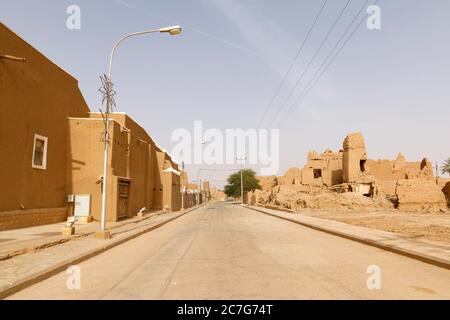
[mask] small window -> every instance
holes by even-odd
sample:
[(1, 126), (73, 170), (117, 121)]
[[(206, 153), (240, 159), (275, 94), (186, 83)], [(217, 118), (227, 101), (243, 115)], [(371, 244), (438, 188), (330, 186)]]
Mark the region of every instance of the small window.
[(365, 172), (366, 170), (366, 160), (360, 160), (360, 170), (361, 172)]
[(313, 170), (314, 178), (314, 179), (318, 179), (322, 177), (322, 170), (320, 169), (315, 169)]
[(35, 134), (34, 138), (33, 155), (32, 163), (32, 167), (36, 169), (46, 170), (47, 166), (47, 152), (48, 138), (46, 137)]

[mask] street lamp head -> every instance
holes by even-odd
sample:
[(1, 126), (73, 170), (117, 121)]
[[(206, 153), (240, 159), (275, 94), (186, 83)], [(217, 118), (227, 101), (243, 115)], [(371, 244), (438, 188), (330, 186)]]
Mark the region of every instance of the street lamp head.
[(174, 36), (174, 35), (178, 35), (182, 33), (182, 28), (179, 26), (170, 26), (172, 27), (167, 27), (159, 29), (160, 32), (163, 33), (169, 33)]

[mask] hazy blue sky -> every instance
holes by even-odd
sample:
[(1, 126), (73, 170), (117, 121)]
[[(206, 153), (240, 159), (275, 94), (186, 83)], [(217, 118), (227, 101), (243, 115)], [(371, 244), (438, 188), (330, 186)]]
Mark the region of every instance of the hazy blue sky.
[[(117, 92), (118, 111), (126, 112), (135, 119), (162, 145), (171, 150), (170, 134), (179, 127), (192, 130), (194, 120), (202, 120), (207, 128), (254, 128), (273, 95), (321, 5), (322, 1), (276, 0), (167, 0), (163, 1), (119, 0), (72, 1), (52, 0), (31, 1), (27, 0), (0, 1), (0, 20), (56, 63), (78, 78), (80, 87), (91, 109), (96, 112), (100, 106), (99, 76), (107, 71), (107, 64), (111, 47), (124, 33), (177, 24), (184, 26), (184, 33), (176, 38), (158, 34), (132, 39), (119, 49), (115, 60), (113, 78)], [(450, 1), (380, 0), (382, 30), (370, 31), (363, 24), (322, 78), (281, 129), (280, 174), (290, 167), (304, 165), (308, 150), (339, 149), (346, 134), (355, 131), (364, 132), (369, 158), (394, 158), (400, 150), (411, 161), (427, 156), (434, 162), (441, 162), (450, 155)], [(272, 118), (347, 0), (330, 0), (286, 86), (273, 106), (265, 124)], [(305, 85), (363, 3), (363, 0), (353, 0), (304, 80)], [(82, 30), (67, 30), (66, 25), (66, 8), (72, 4), (81, 6)], [(225, 173), (204, 176), (214, 180), (224, 180)], [(190, 165), (191, 178), (195, 178), (196, 167)], [(303, 91), (303, 84), (297, 92)]]

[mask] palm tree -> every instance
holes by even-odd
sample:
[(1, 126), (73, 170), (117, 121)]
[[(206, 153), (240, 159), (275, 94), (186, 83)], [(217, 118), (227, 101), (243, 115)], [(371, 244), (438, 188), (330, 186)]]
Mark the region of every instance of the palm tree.
[(450, 176), (450, 158), (448, 158), (448, 159), (444, 161), (443, 165), (441, 167), (441, 173), (443, 174), (448, 173)]

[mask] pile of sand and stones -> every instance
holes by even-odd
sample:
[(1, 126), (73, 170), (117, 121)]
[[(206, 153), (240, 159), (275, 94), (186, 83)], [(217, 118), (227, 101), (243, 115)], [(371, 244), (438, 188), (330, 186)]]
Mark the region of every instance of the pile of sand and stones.
[[(450, 242), (450, 213), (446, 210), (442, 211), (442, 206), (426, 203), (412, 211), (402, 211), (397, 209), (398, 201), (398, 195), (389, 195), (378, 190), (373, 197), (367, 197), (356, 193), (348, 192), (341, 193), (333, 189), (318, 185), (305, 186), (301, 185), (276, 185), (271, 187), (266, 185), (264, 190), (256, 190), (252, 195), (252, 204), (270, 208), (299, 213), (309, 216), (337, 221), (359, 226), (397, 233), (410, 237), (416, 240), (441, 244)], [(416, 190), (425, 192), (420, 189)]]
[(330, 191), (326, 191), (322, 188), (318, 187), (311, 187), (309, 192), (305, 192), (303, 186), (287, 185), (273, 187), (272, 192), (257, 190), (254, 195), (256, 204), (264, 206), (291, 210), (295, 212), (304, 209), (323, 209), (356, 210), (395, 209), (395, 199), (384, 194), (380, 194), (376, 197), (367, 197), (354, 193), (347, 192), (345, 193), (338, 193)]

